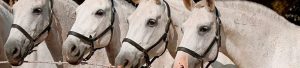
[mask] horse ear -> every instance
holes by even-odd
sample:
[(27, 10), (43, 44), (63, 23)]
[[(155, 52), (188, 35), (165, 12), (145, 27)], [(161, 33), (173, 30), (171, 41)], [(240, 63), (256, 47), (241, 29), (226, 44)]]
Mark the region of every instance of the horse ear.
[(202, 0), (192, 0), (196, 3), (200, 1)]
[(207, 5), (210, 11), (214, 11), (215, 9), (215, 0), (206, 0)]
[(139, 4), (140, 0), (133, 0), (131, 1), (135, 4)]
[(185, 6), (188, 10), (191, 10), (192, 8), (193, 2), (190, 0), (183, 0), (183, 2)]
[(161, 4), (161, 0), (155, 0), (156, 4)]

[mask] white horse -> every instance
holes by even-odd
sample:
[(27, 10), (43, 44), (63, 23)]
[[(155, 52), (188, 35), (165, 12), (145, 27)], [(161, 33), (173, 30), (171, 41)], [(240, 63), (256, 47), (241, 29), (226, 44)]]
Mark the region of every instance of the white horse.
[(11, 12), (11, 7), (5, 2), (1, 0), (0, 1), (0, 5), (6, 9)]
[[(94, 62), (106, 64), (110, 64), (114, 65), (115, 58), (119, 52), (119, 50), (121, 46), (121, 42), (126, 34), (127, 33), (128, 25), (126, 22), (127, 16), (132, 13), (135, 9), (136, 7), (131, 4), (135, 4), (131, 1), (127, 0), (128, 1), (122, 0), (86, 0), (77, 8), (76, 12), (77, 16), (76, 15), (76, 20), (70, 31), (66, 40), (64, 41), (63, 50), (66, 60), (71, 64), (76, 65), (83, 61), (89, 60), (92, 56), (96, 56), (90, 60)], [(107, 60), (105, 56), (101, 55), (101, 53), (106, 53), (102, 51), (99, 53), (95, 52), (97, 49), (102, 49), (100, 48), (105, 48), (109, 63), (107, 63)], [(99, 60), (97, 61), (94, 60)]]
[[(188, 17), (189, 13), (189, 11), (185, 9), (182, 1), (178, 0), (167, 0), (166, 2), (162, 0), (141, 0), (138, 7), (134, 13), (128, 17), (129, 29), (125, 39), (123, 41), (122, 45), (121, 50), (116, 59), (116, 64), (120, 66), (128, 68), (131, 67), (142, 67), (142, 65), (150, 66), (155, 68), (156, 67), (163, 67), (170, 68), (172, 63), (169, 63), (174, 59), (171, 57), (175, 57), (176, 52), (177, 42), (180, 41), (180, 37), (181, 33), (179, 30), (180, 30), (181, 23)], [(152, 61), (155, 56), (163, 56), (156, 60), (153, 62)], [(169, 53), (165, 53), (166, 49), (168, 49)], [(153, 63), (154, 65), (150, 65)], [(170, 53), (171, 55), (168, 54)], [(159, 59), (162, 58), (164, 59)]]
[[(192, 14), (183, 25), (183, 29), (184, 35), (178, 52), (175, 60), (174, 67), (179, 68), (185, 67), (194, 68), (201, 65), (201, 60), (207, 61), (211, 61), (215, 59), (219, 50), (231, 59), (238, 67), (243, 68), (296, 68), (300, 67), (300, 53), (298, 53), (300, 48), (300, 31), (299, 27), (289, 22), (281, 16), (277, 14), (272, 10), (257, 4), (245, 1), (232, 1), (216, 2), (216, 4), (214, 0), (205, 0), (194, 4), (190, 4), (186, 3), (187, 7), (188, 8), (192, 9)], [(219, 20), (216, 14), (215, 4), (219, 11), (221, 16)], [(200, 55), (202, 57), (195, 57), (196, 54)], [(186, 2), (190, 2), (190, 0), (185, 0)], [(219, 49), (216, 45), (220, 45)], [(206, 55), (204, 51), (208, 51)], [(192, 55), (192, 52), (197, 53)], [(215, 38), (216, 42), (213, 42)]]
[[(67, 33), (66, 33), (70, 28), (75, 20), (71, 18), (73, 17), (75, 13), (71, 13), (70, 11), (75, 11), (74, 8), (78, 5), (74, 2), (73, 2), (65, 0), (37, 0), (39, 1), (33, 0), (19, 0), (13, 7), (14, 19), (15, 17), (14, 22), (12, 26), (10, 34), (5, 44), (5, 50), (8, 60), (12, 65), (17, 66), (21, 65), (23, 62), (25, 57), (31, 53), (33, 48), (43, 41), (47, 44), (47, 46), (49, 49), (54, 60), (55, 61), (63, 61), (62, 52), (62, 44), (63, 38), (65, 38)], [(46, 50), (38, 48), (38, 57), (40, 56), (40, 58), (34, 58), (35, 59), (42, 59), (47, 60), (47, 58), (43, 55), (47, 55), (49, 53), (42, 53)], [(62, 67), (62, 65), (58, 65), (58, 67)], [(63, 6), (65, 7), (60, 7)], [(34, 65), (37, 66), (39, 65)]]
[[(3, 47), (5, 42), (6, 42), (7, 39), (9, 34), (11, 25), (13, 22), (13, 16), (9, 11), (10, 7), (5, 3), (2, 1), (0, 1), (0, 61), (5, 61), (7, 60), (4, 52), (4, 47)], [(10, 66), (9, 64), (0, 64), (0, 67), (7, 68), (11, 67)]]

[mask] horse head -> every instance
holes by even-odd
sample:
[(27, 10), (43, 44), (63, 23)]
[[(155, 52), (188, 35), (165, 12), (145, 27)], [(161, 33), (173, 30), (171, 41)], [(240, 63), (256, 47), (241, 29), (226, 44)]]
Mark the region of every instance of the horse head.
[(51, 27), (52, 9), (51, 11), (52, 5), (51, 0), (25, 0), (20, 0), (13, 6), (14, 20), (8, 39), (5, 44), (5, 52), (10, 63), (11, 64), (15, 66), (21, 65), (23, 62), (25, 57), (31, 53), (33, 48), (40, 43), (46, 38)]
[(207, 61), (211, 62), (208, 65), (212, 62), (214, 62), (218, 53), (218, 48), (220, 44), (220, 37), (221, 39), (220, 32), (221, 24), (218, 17), (218, 13), (216, 8), (215, 7), (215, 1), (213, 0), (204, 0), (194, 3), (194, 1), (190, 0), (184, 0), (184, 3), (187, 9), (191, 11), (191, 15), (190, 16), (183, 25), (182, 27), (183, 37), (179, 46), (177, 49), (178, 51), (176, 55), (174, 66), (176, 68), (180, 68), (184, 67), (193, 68), (202, 67), (203, 62), (207, 62)]
[[(113, 33), (113, 29), (115, 20), (115, 10), (113, 6), (113, 0), (86, 0), (77, 8), (76, 13), (76, 20), (70, 31), (69, 30), (68, 36), (65, 41), (63, 45), (63, 52), (65, 55), (67, 61), (71, 64), (78, 64), (82, 61), (87, 61), (92, 56), (95, 51), (95, 50), (100, 49), (104, 47), (109, 45), (111, 41)], [(98, 47), (100, 48), (95, 48)]]
[(167, 37), (169, 30), (169, 26), (171, 25), (170, 14), (170, 8), (166, 1), (160, 0), (143, 0), (139, 2), (139, 5), (135, 11), (128, 18), (129, 29), (125, 38), (123, 41), (121, 49), (116, 59), (116, 64), (121, 66), (124, 67), (140, 67), (146, 63), (147, 66), (150, 66), (153, 61), (162, 54), (164, 53), (167, 47)]

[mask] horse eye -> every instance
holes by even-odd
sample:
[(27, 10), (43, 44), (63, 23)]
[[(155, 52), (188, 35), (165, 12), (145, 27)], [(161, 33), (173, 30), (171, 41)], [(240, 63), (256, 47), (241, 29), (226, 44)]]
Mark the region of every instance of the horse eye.
[(149, 19), (147, 23), (147, 26), (152, 27), (156, 26), (157, 24), (157, 20), (153, 19)]
[(34, 10), (33, 8), (33, 13), (38, 14), (42, 13), (42, 9), (40, 8), (35, 8)]
[(101, 16), (104, 15), (104, 10), (101, 9), (99, 10), (94, 14)]
[(208, 26), (202, 26), (199, 28), (199, 32), (202, 32), (200, 33), (204, 32), (208, 32), (210, 29), (210, 27)]

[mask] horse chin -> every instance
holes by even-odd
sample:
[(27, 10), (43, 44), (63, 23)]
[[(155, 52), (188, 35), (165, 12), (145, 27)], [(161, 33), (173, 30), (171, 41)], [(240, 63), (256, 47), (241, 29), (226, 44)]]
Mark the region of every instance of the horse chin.
[(67, 62), (70, 64), (75, 65), (77, 65), (83, 60), (78, 58), (73, 58), (71, 59), (67, 59)]
[(83, 55), (82, 55), (78, 57), (71, 56), (67, 57), (66, 61), (70, 64), (74, 65), (78, 65), (83, 59)]
[(19, 55), (15, 55), (11, 56), (12, 55), (7, 55), (8, 62), (13, 66), (19, 66), (23, 64), (24, 60), (25, 57), (21, 57), (23, 56), (20, 54)]
[(19, 66), (23, 64), (24, 60), (22, 59), (17, 58), (13, 59), (7, 61), (13, 66)]
[(145, 61), (144, 57), (143, 57), (139, 58), (139, 59), (137, 63), (132, 65), (133, 68), (139, 68), (143, 67), (144, 63), (145, 65)]

